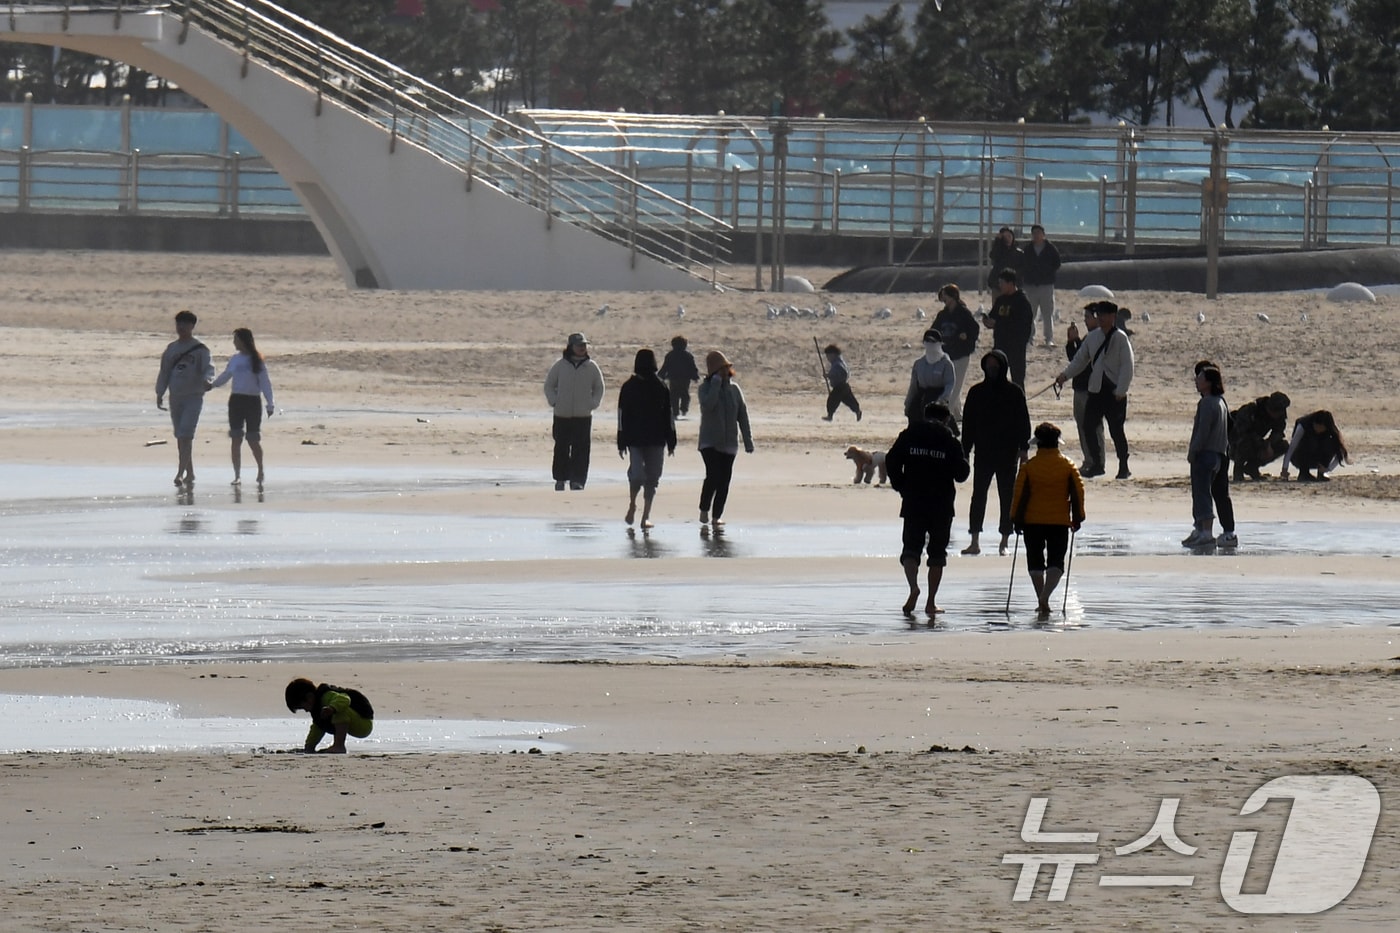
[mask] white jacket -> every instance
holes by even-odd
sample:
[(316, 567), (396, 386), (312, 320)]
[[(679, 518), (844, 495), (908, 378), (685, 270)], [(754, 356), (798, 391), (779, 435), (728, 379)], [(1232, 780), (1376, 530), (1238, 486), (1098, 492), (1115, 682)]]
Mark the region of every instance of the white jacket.
[(592, 412), (599, 407), (604, 396), (605, 388), (602, 373), (597, 364), (589, 356), (577, 361), (567, 349), (562, 357), (549, 369), (544, 385), (545, 396), (556, 417), (567, 418), (590, 417)]

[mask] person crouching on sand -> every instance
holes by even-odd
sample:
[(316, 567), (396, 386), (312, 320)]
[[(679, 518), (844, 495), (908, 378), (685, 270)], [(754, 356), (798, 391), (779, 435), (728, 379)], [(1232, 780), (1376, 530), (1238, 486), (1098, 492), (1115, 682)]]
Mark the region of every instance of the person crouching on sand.
[(1024, 536), (1028, 571), (1038, 600), (1036, 613), (1043, 618), (1050, 614), (1049, 598), (1064, 574), (1065, 560), (1071, 530), (1078, 532), (1085, 518), (1084, 487), (1078, 470), (1058, 449), (1062, 433), (1056, 425), (1044, 421), (1033, 431), (1038, 451), (1022, 465), (1016, 479), (1013, 495), (1013, 523), (1016, 533)]
[(903, 430), (885, 456), (890, 485), (900, 494), (902, 501), (900, 515), (903, 520), (901, 561), (910, 592), (902, 610), (911, 620), (921, 592), (918, 583), (921, 555), (926, 547), (928, 556), (928, 593), (925, 609), (931, 625), (937, 613), (942, 612), (936, 600), (946, 562), (956, 495), (956, 483), (968, 479), (970, 467), (961, 445), (947, 426), (952, 415), (946, 405), (935, 402), (925, 406), (923, 421)]
[(374, 712), (367, 698), (358, 690), (322, 684), (317, 685), (304, 678), (298, 678), (288, 684), (285, 691), (286, 705), (291, 712), (306, 711), (311, 714), (312, 722), (302, 750), (309, 753), (318, 751), (317, 747), (326, 734), (333, 735), (333, 743), (320, 751), (324, 753), (343, 754), (347, 751), (345, 744), (347, 735), (363, 739), (372, 733)]

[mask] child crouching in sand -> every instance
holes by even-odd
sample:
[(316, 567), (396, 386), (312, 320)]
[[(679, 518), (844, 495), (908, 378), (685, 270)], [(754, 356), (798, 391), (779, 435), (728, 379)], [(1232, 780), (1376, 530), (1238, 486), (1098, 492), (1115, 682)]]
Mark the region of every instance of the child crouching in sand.
[(312, 718), (312, 724), (304, 744), (303, 752), (315, 752), (324, 735), (333, 735), (333, 743), (320, 751), (327, 753), (346, 754), (345, 738), (349, 735), (359, 738), (367, 738), (373, 730), (373, 709), (367, 698), (357, 690), (322, 684), (318, 686), (303, 677), (288, 683), (285, 693), (286, 704), (290, 712), (309, 711)]

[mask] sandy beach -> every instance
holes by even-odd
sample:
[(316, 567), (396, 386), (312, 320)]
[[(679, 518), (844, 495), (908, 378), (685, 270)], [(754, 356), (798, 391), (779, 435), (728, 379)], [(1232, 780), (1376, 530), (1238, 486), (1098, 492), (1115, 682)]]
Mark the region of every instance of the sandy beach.
[[(1222, 365), (1232, 407), (1279, 388), (1293, 397), (1292, 418), (1323, 407), (1335, 412), (1355, 460), (1326, 484), (1266, 482), (1235, 487), (1242, 541), (1239, 554), (1087, 553), (1073, 562), (1074, 577), (1120, 588), (1125, 606), (1181, 591), (1181, 625), (1131, 631), (1078, 624), (953, 631), (904, 624), (902, 571), (891, 558), (764, 556), (290, 564), (259, 571), (264, 587), (421, 587), (483, 579), (525, 594), (534, 585), (576, 584), (581, 600), (615, 587), (641, 587), (661, 605), (673, 587), (826, 587), (839, 620), (841, 584), (889, 583), (871, 605), (850, 605), (860, 631), (795, 640), (796, 649), (729, 648), (702, 656), (500, 661), (233, 662), (0, 667), (0, 693), (166, 700), (197, 716), (285, 717), (286, 731), (241, 754), (13, 754), (0, 756), (6, 779), (4, 925), (22, 930), (236, 930), (292, 920), (371, 930), (882, 930), (887, 929), (1392, 930), (1398, 916), (1394, 681), (1400, 643), (1382, 605), (1365, 625), (1296, 611), (1322, 587), (1389, 586), (1396, 577), (1390, 548), (1250, 552), (1247, 530), (1365, 524), (1382, 543), (1400, 515), (1400, 324), (1396, 298), (1342, 306), (1310, 293), (1223, 297), (1143, 292), (1117, 296), (1140, 316), (1129, 426), (1134, 479), (1090, 484), (1087, 523), (1191, 525), (1185, 449), (1196, 398), (1190, 366), (1204, 356)], [(483, 469), (542, 481), (391, 489), (358, 498), (357, 512), (529, 521), (557, 517), (622, 526), (626, 490), (613, 442), (616, 394), (640, 345), (665, 350), (673, 333), (732, 358), (752, 412), (757, 452), (739, 458), (727, 518), (740, 540), (745, 528), (867, 527), (895, 522), (899, 502), (890, 490), (852, 485), (846, 446), (887, 447), (902, 425), (901, 400), (933, 296), (836, 296), (835, 320), (766, 320), (762, 294), (347, 293), (329, 259), (12, 251), (0, 263), (5, 398), (0, 410), (0, 472), (20, 466), (138, 468), (167, 496), (176, 452), (151, 388), (175, 310), (189, 307), (221, 367), (233, 327), (251, 327), (270, 364), (280, 410), (265, 426), (269, 507), (308, 517), (331, 507), (313, 486), (278, 492), (279, 471)], [(1290, 775), (1360, 776), (1379, 789), (1381, 812), (1359, 882), (1326, 913), (1298, 916), (1231, 908), (1221, 880), (1235, 833), (1260, 833), (1243, 890), (1265, 895), (1290, 807), (1286, 799), (1241, 816), (1246, 799), (1268, 781)], [(281, 706), (281, 688), (293, 675), (358, 686), (374, 698), (378, 716), (568, 722), (565, 753), (284, 755), (306, 728)], [(571, 331), (585, 331), (609, 385), (594, 422), (593, 477), (586, 491), (555, 494), (548, 482), (550, 436), (541, 380)], [(657, 540), (694, 539), (700, 464), (690, 419), (657, 498)], [(866, 417), (825, 423), (813, 339), (842, 344)], [(221, 391), (207, 403), (195, 450), (199, 491), (225, 489), (230, 476)], [(1247, 584), (1261, 623), (1249, 628), (1193, 625), (1191, 592), (1225, 590)], [(994, 601), (1006, 593), (1010, 557), (950, 558), (952, 598)], [(1014, 899), (1021, 868), (1006, 854), (1092, 852), (1057, 901), (1045, 867), (1028, 901)], [(1163, 799), (1179, 800), (1175, 829), (1193, 855), (1158, 845), (1119, 855), (1152, 827)], [(1033, 798), (1048, 798), (1044, 832), (1098, 833), (1094, 843), (1024, 842), (1022, 827)], [(1031, 416), (1073, 430), (1069, 397), (1047, 392), (1031, 401)], [(1033, 350), (1027, 389), (1044, 388), (1064, 362), (1061, 348)], [(1188, 877), (1166, 887), (1103, 882), (1110, 875)], [(967, 489), (960, 491), (953, 550), (966, 541)], [(1082, 302), (1061, 291), (1061, 314), (1072, 319)], [(1317, 840), (1313, 877), (1331, 877)], [(1022, 569), (1014, 571), (1020, 602), (1032, 602)], [(819, 284), (838, 270), (798, 270)]]

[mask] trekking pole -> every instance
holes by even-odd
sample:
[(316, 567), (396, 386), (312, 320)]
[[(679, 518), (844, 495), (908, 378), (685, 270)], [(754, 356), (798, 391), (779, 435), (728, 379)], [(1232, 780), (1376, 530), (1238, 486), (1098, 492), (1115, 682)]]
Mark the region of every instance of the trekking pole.
[(832, 389), (829, 376), (825, 366), (825, 359), (820, 346), (819, 342), (815, 336), (813, 336), (814, 348), (816, 351), (819, 362), (819, 371), (821, 372), (829, 393)]
[(1062, 582), (1064, 589), (1062, 605), (1062, 615), (1066, 614), (1067, 606), (1068, 590), (1074, 550), (1074, 545), (1077, 531), (1071, 528), (1071, 537), (1065, 575)]
[(1020, 531), (1016, 532), (1013, 550), (1013, 558), (1010, 577), (1008, 584), (1008, 591), (1005, 612), (1009, 617), (1012, 589), (1014, 584), (1015, 568), (1019, 547)]
[[(1053, 379), (1051, 383), (1028, 397), (1026, 401), (1033, 400), (1056, 386), (1057, 382)], [(1057, 398), (1060, 396), (1057, 392)]]

